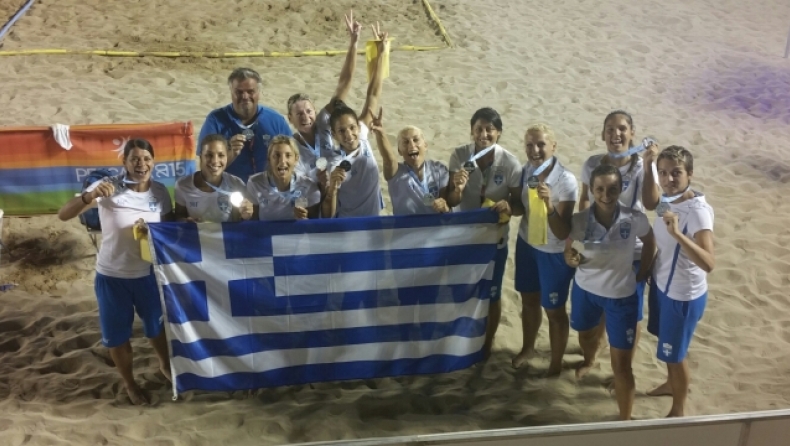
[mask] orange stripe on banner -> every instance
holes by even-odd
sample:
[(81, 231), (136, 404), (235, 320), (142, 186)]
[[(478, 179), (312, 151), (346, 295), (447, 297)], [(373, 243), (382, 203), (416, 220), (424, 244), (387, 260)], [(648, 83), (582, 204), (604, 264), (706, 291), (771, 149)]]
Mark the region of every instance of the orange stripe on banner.
[(52, 130), (48, 127), (12, 127), (0, 128), (0, 168), (9, 169), (61, 167), (68, 166), (96, 166), (121, 165), (123, 147), (130, 138), (140, 138), (148, 140), (153, 145), (156, 161), (164, 162), (193, 159), (195, 154), (194, 129), (191, 122), (177, 122), (173, 123), (71, 126), (69, 130), (72, 149), (66, 150), (56, 142)]

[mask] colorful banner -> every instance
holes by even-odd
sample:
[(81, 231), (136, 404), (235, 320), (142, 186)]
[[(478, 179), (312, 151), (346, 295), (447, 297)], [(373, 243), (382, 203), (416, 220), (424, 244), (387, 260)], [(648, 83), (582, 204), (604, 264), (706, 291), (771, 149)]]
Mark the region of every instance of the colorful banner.
[(155, 164), (152, 178), (165, 184), (172, 191), (176, 178), (195, 172), (195, 147), (192, 122), (176, 122), (170, 123), (73, 126), (67, 129), (72, 147), (67, 150), (56, 141), (52, 127), (14, 127), (0, 128), (0, 209), (4, 210), (6, 216), (34, 215), (56, 213), (60, 207), (82, 189), (82, 182), (91, 171), (103, 167), (119, 173), (122, 168), (123, 147), (129, 139), (140, 138), (148, 140), (154, 148)]
[(445, 373), (467, 367), (482, 359), (496, 245), (501, 236), (497, 214), (486, 210), (460, 213), (276, 222), (253, 221), (236, 223), (155, 223), (149, 225), (149, 245), (165, 311), (175, 394), (194, 389), (221, 391), (251, 389), (316, 382), (417, 374)]

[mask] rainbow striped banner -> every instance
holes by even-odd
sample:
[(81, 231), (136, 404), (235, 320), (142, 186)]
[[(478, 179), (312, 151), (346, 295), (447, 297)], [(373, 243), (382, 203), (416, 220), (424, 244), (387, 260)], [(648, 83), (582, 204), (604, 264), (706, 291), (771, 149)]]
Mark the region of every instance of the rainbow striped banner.
[(50, 127), (14, 127), (0, 128), (0, 209), (4, 210), (6, 216), (20, 216), (57, 213), (60, 207), (82, 189), (82, 182), (91, 171), (100, 168), (107, 168), (114, 172), (121, 172), (123, 147), (130, 138), (142, 138), (147, 140), (153, 145), (155, 156), (155, 166), (152, 178), (165, 184), (172, 193), (177, 178), (194, 172), (196, 167), (195, 156), (194, 130), (191, 122), (167, 123), (108, 125), (87, 125), (70, 127), (69, 133), (73, 147), (68, 151), (58, 144)]

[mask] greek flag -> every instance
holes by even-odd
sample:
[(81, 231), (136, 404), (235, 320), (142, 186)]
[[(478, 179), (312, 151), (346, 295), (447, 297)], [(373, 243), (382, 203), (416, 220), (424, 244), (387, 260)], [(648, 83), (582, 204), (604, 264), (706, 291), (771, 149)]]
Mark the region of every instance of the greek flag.
[(169, 342), (175, 394), (193, 389), (223, 391), (240, 390), (327, 381), (448, 372), (470, 366), (482, 358), (496, 244), (501, 235), (495, 212), (485, 211), (431, 215), (314, 220), (294, 222), (184, 223), (156, 223), (149, 226), (149, 244), (166, 320), (165, 327)]

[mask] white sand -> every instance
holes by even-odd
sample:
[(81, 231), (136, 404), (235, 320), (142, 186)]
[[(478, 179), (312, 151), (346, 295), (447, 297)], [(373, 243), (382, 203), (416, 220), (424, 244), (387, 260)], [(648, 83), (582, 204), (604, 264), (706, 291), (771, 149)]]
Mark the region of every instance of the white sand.
[[(655, 135), (661, 143), (686, 145), (697, 158), (693, 185), (706, 193), (716, 212), (717, 268), (710, 277), (710, 303), (689, 354), (694, 377), (687, 410), (692, 414), (710, 414), (790, 407), (790, 302), (785, 289), (790, 262), (790, 208), (783, 197), (790, 195), (790, 61), (782, 58), (790, 13), (786, 0), (670, 0), (655, 2), (602, 0), (510, 1), (433, 0), (433, 5), (458, 47), (433, 53), (393, 52), (391, 76), (383, 88), (386, 125), (391, 137), (406, 123), (423, 127), (434, 158), (447, 161), (452, 148), (469, 140), (469, 118), (478, 107), (493, 106), (503, 114), (505, 132), (501, 143), (524, 159), (520, 138), (527, 125), (542, 120), (557, 130), (560, 159), (577, 174), (585, 158), (604, 149), (599, 137), (603, 117), (613, 108), (627, 108), (635, 117), (638, 136)], [(216, 445), (253, 445), (610, 420), (617, 415), (616, 405), (603, 386), (610, 374), (605, 351), (601, 367), (577, 385), (570, 368), (581, 359), (574, 333), (566, 357), (568, 368), (557, 381), (537, 378), (548, 364), (546, 322), (537, 345), (542, 355), (528, 370), (512, 370), (509, 358), (521, 348), (520, 303), (512, 284), (512, 258), (506, 273), (502, 323), (492, 359), (483, 366), (447, 375), (319, 384), (267, 390), (254, 400), (235, 394), (192, 394), (174, 404), (139, 327), (135, 330), (136, 369), (159, 405), (153, 408), (130, 408), (100, 339), (92, 278), (92, 245), (77, 222), (63, 224), (53, 217), (4, 220), (1, 283), (18, 282), (18, 289), (0, 294), (0, 445)], [(150, 50), (292, 50), (345, 48), (343, 10), (354, 4), (362, 21), (380, 19), (400, 44), (440, 45), (418, 2), (406, 1), (401, 9), (372, 2), (294, 0), (155, 2), (151, 0), (116, 2), (39, 1), (5, 39), (3, 50), (46, 48)], [(0, 125), (116, 123), (192, 120), (198, 129), (208, 110), (230, 102), (224, 81), (232, 68), (245, 64), (259, 70), (265, 79), (261, 102), (284, 112), (286, 98), (296, 91), (308, 91), (323, 105), (334, 89), (342, 58), (190, 59), (129, 59), (71, 56), (0, 57)], [(645, 335), (636, 358), (637, 398), (633, 414), (641, 419), (664, 416), (670, 399), (643, 396), (666, 372), (655, 359), (655, 339)], [(362, 58), (350, 102), (360, 108), (365, 90)], [(0, 17), (10, 16), (23, 0), (0, 0)]]

